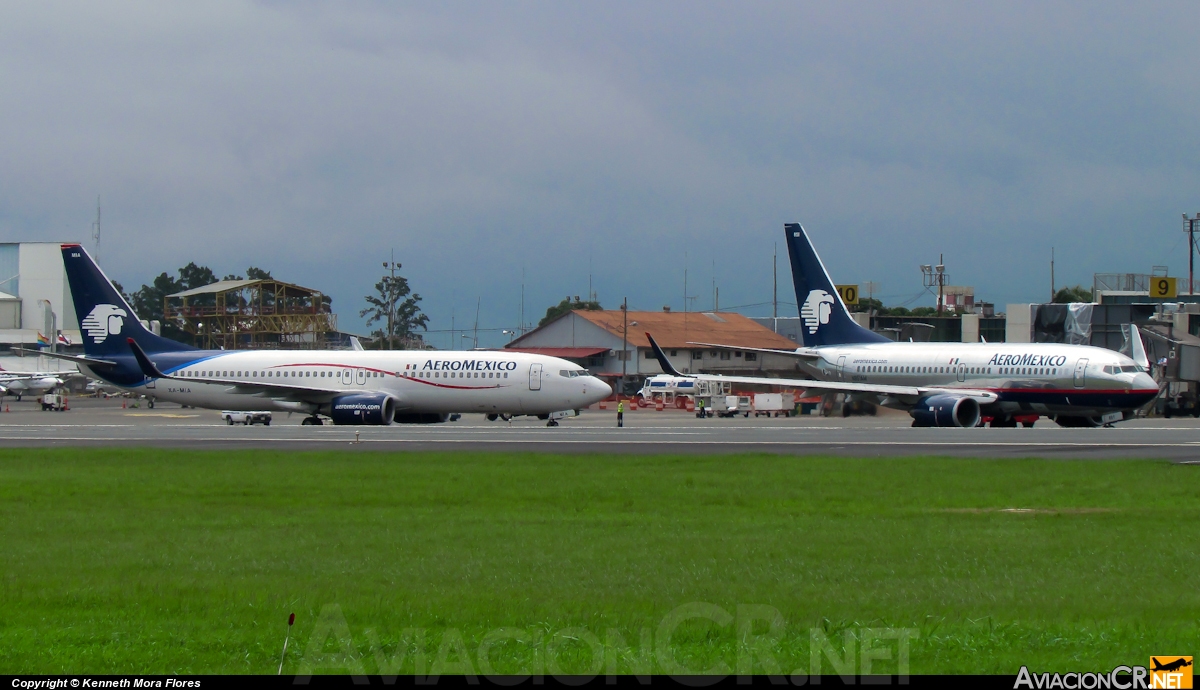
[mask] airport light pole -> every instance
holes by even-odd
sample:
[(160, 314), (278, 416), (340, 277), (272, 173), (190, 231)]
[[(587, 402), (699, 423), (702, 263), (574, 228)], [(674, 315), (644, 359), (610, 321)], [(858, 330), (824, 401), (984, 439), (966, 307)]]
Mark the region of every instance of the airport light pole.
[(920, 266), (923, 276), (923, 283), (924, 287), (929, 288), (936, 286), (938, 290), (937, 310), (938, 316), (942, 316), (944, 305), (944, 288), (946, 280), (946, 276), (944, 262), (944, 255), (939, 254), (939, 264), (935, 266), (925, 265)]

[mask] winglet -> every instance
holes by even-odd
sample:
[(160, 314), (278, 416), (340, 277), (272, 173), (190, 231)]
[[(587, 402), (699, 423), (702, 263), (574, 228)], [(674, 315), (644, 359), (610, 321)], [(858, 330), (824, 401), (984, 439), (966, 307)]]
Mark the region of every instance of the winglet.
[(649, 333), (645, 334), (650, 343), (656, 358), (664, 372), (679, 377), (689, 377), (681, 373), (675, 369), (668, 359), (665, 353)]
[(166, 374), (162, 373), (148, 357), (144, 351), (134, 338), (127, 338), (127, 342), (133, 351), (134, 356), (142, 372), (146, 377), (155, 378), (169, 378)]

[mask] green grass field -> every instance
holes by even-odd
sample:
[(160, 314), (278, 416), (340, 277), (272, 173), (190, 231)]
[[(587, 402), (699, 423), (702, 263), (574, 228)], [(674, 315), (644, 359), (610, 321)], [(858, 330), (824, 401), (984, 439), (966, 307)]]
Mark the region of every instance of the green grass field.
[(832, 657), (861, 672), (864, 647), (876, 673), (895, 673), (903, 637), (911, 673), (1014, 672), (1024, 663), (1037, 670), (1106, 670), (1118, 664), (1146, 664), (1150, 655), (1200, 653), (1200, 468), (1153, 461), (1092, 461), (816, 458), (763, 455), (665, 457), (596, 455), (295, 453), (61, 449), (0, 451), (0, 539), (4, 562), (0, 591), (0, 673), (276, 672), (289, 611), (297, 614), (284, 672), (348, 669), (375, 672), (551, 672), (705, 670), (810, 671), (815, 647), (822, 672), (833, 673)]

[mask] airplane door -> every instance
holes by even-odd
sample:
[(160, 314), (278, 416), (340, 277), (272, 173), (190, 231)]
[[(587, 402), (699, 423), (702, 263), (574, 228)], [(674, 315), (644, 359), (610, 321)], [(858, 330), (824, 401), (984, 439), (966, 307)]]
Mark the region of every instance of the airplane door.
[(961, 382), (965, 381), (966, 371), (967, 368), (965, 364), (957, 364), (957, 380)]
[(365, 385), (366, 381), (366, 371), (362, 369), (356, 369), (356, 381), (357, 385)]
[(846, 356), (843, 355), (838, 357), (837, 364), (837, 371), (839, 380), (844, 380), (845, 368)]
[(352, 371), (348, 369), (341, 370), (341, 382), (345, 385), (350, 385), (353, 381), (353, 375)]
[(1089, 360), (1085, 358), (1077, 361), (1074, 373), (1074, 386), (1077, 388), (1081, 388), (1085, 387), (1086, 379), (1086, 370)]
[(531, 364), (529, 372), (529, 389), (532, 391), (540, 390), (541, 386), (542, 364), (539, 363)]

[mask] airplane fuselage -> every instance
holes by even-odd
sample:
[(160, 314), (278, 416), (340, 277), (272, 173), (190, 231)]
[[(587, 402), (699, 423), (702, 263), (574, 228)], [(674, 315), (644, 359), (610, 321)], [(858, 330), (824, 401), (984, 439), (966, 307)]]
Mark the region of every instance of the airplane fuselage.
[[(906, 343), (835, 344), (806, 349), (820, 357), (807, 367), (819, 380), (906, 386), (933, 386), (948, 389), (986, 390), (997, 394), (998, 401), (986, 409), (1010, 414), (1024, 412), (1088, 416), (1135, 408), (1150, 402), (1159, 392), (1157, 383), (1128, 357), (1111, 350), (1088, 346), (1036, 343)], [(905, 409), (913, 402), (896, 398), (881, 403)]]
[[(348, 393), (387, 393), (397, 400), (397, 412), (414, 411), (422, 413), (480, 412), (502, 414), (542, 414), (585, 407), (610, 394), (609, 386), (569, 361), (542, 355), (496, 351), (441, 352), (433, 351), (323, 351), (188, 351), (151, 354), (151, 358), (164, 374), (179, 378), (159, 379), (140, 377), (113, 380), (112, 374), (83, 365), (89, 375), (109, 381), (123, 389), (165, 401), (205, 408), (239, 410), (315, 411), (333, 396)], [(202, 378), (309, 389), (283, 399), (256, 394), (261, 390), (248, 386), (192, 380)]]

